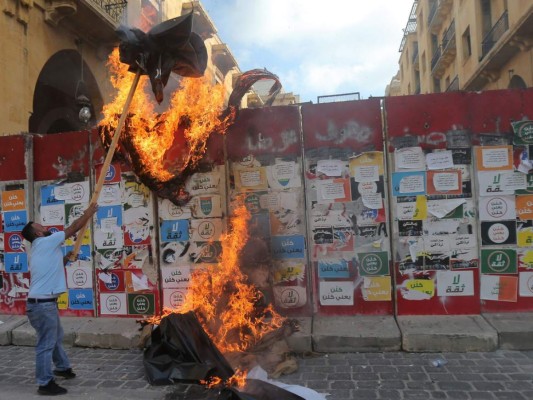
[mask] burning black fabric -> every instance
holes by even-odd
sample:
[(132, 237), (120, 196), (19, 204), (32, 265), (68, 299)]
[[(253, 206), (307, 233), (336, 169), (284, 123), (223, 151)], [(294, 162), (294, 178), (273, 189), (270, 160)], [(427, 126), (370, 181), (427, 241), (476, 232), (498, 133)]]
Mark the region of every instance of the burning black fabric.
[(202, 77), (206, 68), (208, 57), (206, 47), (201, 37), (192, 31), (192, 23), (193, 13), (171, 19), (154, 26), (147, 34), (139, 29), (120, 26), (116, 32), (120, 40), (119, 50), (120, 54), (120, 61), (130, 66), (129, 70), (134, 72), (141, 68), (142, 74), (148, 75), (152, 86), (152, 90), (158, 103), (162, 102), (164, 97), (163, 90), (167, 83), (171, 72), (186, 77)]
[(193, 312), (182, 314), (173, 313), (162, 319), (160, 325), (152, 331), (151, 344), (145, 351), (143, 361), (148, 382), (153, 385), (165, 385), (174, 383), (178, 381), (185, 382), (198, 382), (217, 376), (226, 381), (235, 373), (223, 356), (209, 338), (201, 326)]
[[(119, 157), (128, 164), (139, 178), (141, 182), (160, 197), (168, 199), (178, 206), (186, 205), (191, 197), (184, 189), (187, 179), (195, 173), (200, 171), (201, 166), (212, 165), (212, 162), (206, 161), (195, 164), (190, 162), (184, 163), (173, 171), (173, 178), (163, 181), (152, 175), (143, 165), (132, 134), (128, 128), (128, 119), (124, 131), (120, 138), (118, 150)], [(252, 87), (255, 83), (261, 80), (272, 80), (273, 84), (269, 92), (269, 96), (264, 105), (271, 105), (281, 88), (281, 84), (278, 77), (265, 69), (252, 69), (240, 75), (230, 96), (227, 107), (220, 115), (220, 121), (229, 118), (232, 124), (240, 107), (241, 99)], [(113, 132), (110, 127), (99, 126), (99, 131), (103, 146), (107, 150), (112, 140)], [(165, 113), (159, 115), (159, 121), (165, 121)]]
[[(204, 331), (193, 312), (181, 314), (174, 313), (162, 318), (159, 326), (152, 331), (151, 342), (144, 352), (143, 364), (148, 382), (153, 385), (168, 385), (176, 383), (200, 383), (216, 376), (226, 382), (234, 373), (232, 368)], [(216, 395), (216, 400), (304, 400), (302, 397), (267, 382), (255, 379), (249, 379), (243, 388), (225, 387)]]

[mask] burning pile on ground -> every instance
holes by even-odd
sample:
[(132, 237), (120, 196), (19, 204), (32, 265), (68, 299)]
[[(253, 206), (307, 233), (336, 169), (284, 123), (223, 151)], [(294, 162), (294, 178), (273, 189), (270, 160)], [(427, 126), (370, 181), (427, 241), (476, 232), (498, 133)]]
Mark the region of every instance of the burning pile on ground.
[[(241, 252), (248, 238), (247, 224), (251, 216), (245, 206), (241, 205), (235, 209), (229, 232), (222, 239), (223, 252), (218, 264), (197, 269), (191, 274), (190, 288), (181, 307), (177, 309), (165, 309), (164, 316), (145, 320), (145, 338), (149, 340), (145, 358), (149, 380), (156, 381), (194, 380), (229, 385), (245, 377), (245, 372), (258, 365), (274, 377), (297, 370), (295, 358), (291, 355), (285, 339), (299, 328), (296, 323), (281, 316), (269, 305), (263, 305), (260, 292), (248, 281), (248, 277), (242, 273), (239, 265)], [(196, 379), (191, 379), (190, 371), (184, 373), (183, 368), (197, 371)], [(165, 364), (165, 372), (154, 370), (154, 363), (158, 365)]]

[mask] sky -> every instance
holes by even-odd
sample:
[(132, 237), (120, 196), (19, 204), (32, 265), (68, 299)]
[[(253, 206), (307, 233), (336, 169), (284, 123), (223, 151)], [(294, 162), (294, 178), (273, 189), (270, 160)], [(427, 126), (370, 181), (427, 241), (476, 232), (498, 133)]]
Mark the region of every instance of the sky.
[(303, 0), (200, 0), (212, 20), (222, 41), (229, 46), (242, 72), (257, 68), (265, 68), (279, 77), (285, 91), (300, 95), (300, 102), (317, 102), (317, 96), (359, 92), (362, 100), (372, 96), (384, 96), (386, 87), (398, 70), (399, 48), (414, 0), (337, 0), (333, 1)]

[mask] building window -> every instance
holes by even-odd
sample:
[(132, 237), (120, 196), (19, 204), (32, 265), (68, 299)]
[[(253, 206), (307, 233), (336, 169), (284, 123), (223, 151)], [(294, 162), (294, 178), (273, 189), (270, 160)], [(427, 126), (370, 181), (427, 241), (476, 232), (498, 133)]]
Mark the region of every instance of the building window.
[(465, 31), (462, 36), (463, 57), (464, 60), (466, 60), (470, 57), (472, 53), (471, 44), (471, 39), (469, 26)]
[(441, 91), (441, 83), (440, 79), (437, 78), (433, 78), (434, 93), (440, 93)]

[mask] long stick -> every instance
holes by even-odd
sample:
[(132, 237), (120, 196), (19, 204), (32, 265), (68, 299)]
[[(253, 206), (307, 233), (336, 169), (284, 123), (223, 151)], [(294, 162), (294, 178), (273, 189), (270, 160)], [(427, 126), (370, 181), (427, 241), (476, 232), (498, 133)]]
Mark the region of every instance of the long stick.
[[(130, 89), (128, 96), (124, 105), (122, 113), (117, 126), (111, 143), (105, 158), (90, 204), (96, 204), (98, 200), (106, 175), (110, 165), (120, 137), (122, 129), (126, 119), (130, 105), (141, 75), (141, 68), (138, 68)], [(78, 255), (85, 232), (89, 223), (88, 220), (79, 233), (70, 257), (70, 261), (74, 261)]]

